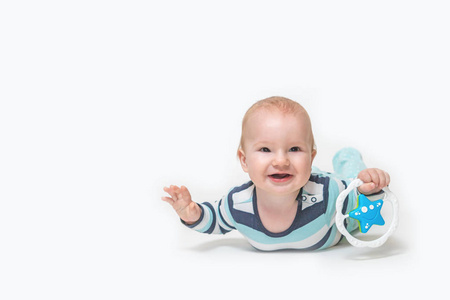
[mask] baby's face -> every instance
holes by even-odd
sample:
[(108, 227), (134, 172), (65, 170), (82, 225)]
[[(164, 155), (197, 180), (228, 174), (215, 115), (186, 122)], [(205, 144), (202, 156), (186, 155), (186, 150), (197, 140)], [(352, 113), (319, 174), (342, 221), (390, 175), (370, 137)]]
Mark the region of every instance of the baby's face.
[(264, 110), (260, 110), (249, 118), (243, 132), (244, 136), (244, 141), (243, 148), (239, 155), (243, 170), (248, 173), (255, 186), (261, 190), (270, 194), (277, 195), (287, 195), (293, 193), (297, 193), (307, 182), (311, 173), (311, 167), (315, 154), (313, 150), (311, 129), (309, 121), (302, 113), (292, 114), (284, 114), (276, 110), (272, 111)]

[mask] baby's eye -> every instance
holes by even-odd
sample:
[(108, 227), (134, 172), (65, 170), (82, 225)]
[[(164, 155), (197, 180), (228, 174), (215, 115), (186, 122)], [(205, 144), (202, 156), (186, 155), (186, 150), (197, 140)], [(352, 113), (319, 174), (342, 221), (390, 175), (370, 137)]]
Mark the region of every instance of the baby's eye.
[(270, 152), (270, 149), (266, 147), (263, 147), (259, 150), (262, 152)]
[(292, 147), (292, 149), (291, 147), (289, 151), (292, 152), (296, 152), (301, 151), (300, 147)]

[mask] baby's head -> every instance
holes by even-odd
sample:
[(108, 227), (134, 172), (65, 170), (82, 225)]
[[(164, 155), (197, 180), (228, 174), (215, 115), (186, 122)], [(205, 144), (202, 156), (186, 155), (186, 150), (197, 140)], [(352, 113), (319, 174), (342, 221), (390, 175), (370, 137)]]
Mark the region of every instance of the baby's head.
[(243, 170), (247, 172), (256, 186), (278, 194), (292, 192), (299, 189), (308, 181), (311, 171), (311, 165), (316, 153), (314, 139), (310, 119), (307, 112), (299, 103), (283, 97), (271, 97), (259, 101), (249, 108), (243, 119), (242, 126), (242, 134), (238, 154)]
[(296, 115), (301, 118), (305, 120), (309, 125), (309, 132), (311, 140), (312, 150), (316, 148), (314, 138), (312, 131), (311, 121), (307, 112), (300, 104), (294, 101), (284, 97), (277, 96), (273, 96), (259, 101), (255, 103), (249, 108), (244, 116), (242, 123), (242, 129), (241, 138), (238, 151), (243, 148), (245, 139), (245, 132), (246, 126), (250, 118), (255, 114), (264, 110), (267, 111), (280, 112), (278, 113)]

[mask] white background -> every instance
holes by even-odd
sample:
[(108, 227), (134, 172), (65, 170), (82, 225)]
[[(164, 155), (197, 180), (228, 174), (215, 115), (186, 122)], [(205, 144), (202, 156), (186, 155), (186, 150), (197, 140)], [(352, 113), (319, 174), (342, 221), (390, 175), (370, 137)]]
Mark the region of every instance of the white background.
[[(449, 197), (447, 193), (449, 160), (448, 110), (450, 74), (449, 5), (442, 1), (157, 1), (2, 1), (0, 5), (0, 299), (245, 299), (285, 299), (320, 296), (338, 298), (366, 295), (367, 299), (437, 295), (446, 289), (445, 273), (450, 266), (447, 253)], [(237, 232), (224, 236), (201, 235), (183, 227), (170, 207), (160, 200), (165, 184), (188, 185), (196, 202), (219, 199), (231, 187), (247, 180), (235, 157), (242, 116), (253, 102), (272, 95), (286, 96), (302, 103), (311, 115), (318, 150), (315, 165), (330, 172), (332, 155), (344, 145), (359, 148), (368, 166), (388, 170), (392, 178), (391, 188), (401, 201), (400, 228), (384, 247), (370, 250), (353, 248), (346, 243), (322, 252), (283, 251), (269, 254), (253, 250)]]

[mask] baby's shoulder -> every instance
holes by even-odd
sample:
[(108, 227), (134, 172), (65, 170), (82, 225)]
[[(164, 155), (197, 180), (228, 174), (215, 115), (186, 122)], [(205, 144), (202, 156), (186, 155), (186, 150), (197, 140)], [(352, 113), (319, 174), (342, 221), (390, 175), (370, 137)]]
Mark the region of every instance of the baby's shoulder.
[(230, 200), (234, 203), (243, 203), (248, 202), (252, 200), (255, 186), (254, 185), (252, 181), (243, 184), (239, 186), (234, 187), (228, 192), (227, 196), (228, 200)]
[(311, 189), (323, 188), (323, 186), (328, 186), (329, 183), (331, 178), (333, 177), (331, 173), (325, 172), (312, 172), (308, 181), (305, 186)]
[(255, 188), (254, 183), (250, 181), (240, 186), (235, 187), (231, 189), (225, 197), (224, 202), (225, 207), (227, 207), (232, 217), (236, 220), (241, 220), (238, 222), (244, 222), (243, 218), (244, 219), (252, 218), (255, 213), (254, 205), (253, 201)]

